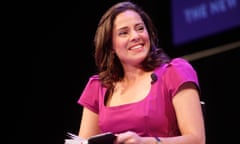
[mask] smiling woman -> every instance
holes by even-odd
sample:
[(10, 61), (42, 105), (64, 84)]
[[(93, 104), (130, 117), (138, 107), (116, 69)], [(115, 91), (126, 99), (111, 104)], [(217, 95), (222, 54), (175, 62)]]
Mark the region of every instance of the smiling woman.
[[(130, 60), (132, 64), (136, 63), (138, 66), (139, 62), (139, 61), (143, 61), (147, 55), (150, 49), (150, 42), (148, 33), (147, 29), (144, 24), (144, 23), (141, 18), (136, 12), (132, 10), (128, 10), (116, 16), (114, 23), (113, 32), (113, 51), (121, 61), (123, 61), (122, 65), (128, 64), (128, 60)], [(126, 61), (126, 63), (123, 62)]]
[(144, 144), (151, 144), (155, 143), (174, 144), (184, 143), (193, 144), (205, 144), (205, 133), (204, 120), (200, 103), (200, 97), (199, 92), (200, 88), (198, 80), (197, 73), (187, 60), (180, 58), (170, 58), (158, 45), (158, 38), (156, 29), (150, 17), (137, 5), (129, 1), (117, 3), (110, 7), (102, 16), (98, 24), (94, 39), (95, 53), (95, 61), (98, 69), (97, 74), (91, 75), (80, 97), (77, 102), (83, 107), (83, 111), (80, 125), (79, 134), (81, 138), (87, 139), (100, 134), (109, 133), (113, 134), (116, 138), (113, 143), (118, 144)]

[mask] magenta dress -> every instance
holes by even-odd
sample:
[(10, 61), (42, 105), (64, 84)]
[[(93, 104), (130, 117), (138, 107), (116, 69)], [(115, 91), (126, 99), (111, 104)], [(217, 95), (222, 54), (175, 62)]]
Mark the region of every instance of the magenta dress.
[(169, 63), (155, 69), (154, 72), (157, 76), (157, 81), (151, 85), (151, 89), (147, 96), (140, 101), (128, 104), (121, 105), (117, 106), (108, 107), (104, 105), (104, 99), (106, 88), (102, 87), (97, 75), (93, 75), (89, 80), (77, 103), (91, 110), (99, 115), (99, 125), (101, 132), (108, 132), (119, 133), (127, 131), (133, 131), (137, 133), (141, 136), (156, 136), (167, 137), (181, 135), (178, 127), (174, 109), (172, 103), (172, 99), (181, 85), (187, 82), (193, 82), (199, 89), (199, 85), (196, 71), (194, 69), (187, 61), (181, 58), (175, 58)]

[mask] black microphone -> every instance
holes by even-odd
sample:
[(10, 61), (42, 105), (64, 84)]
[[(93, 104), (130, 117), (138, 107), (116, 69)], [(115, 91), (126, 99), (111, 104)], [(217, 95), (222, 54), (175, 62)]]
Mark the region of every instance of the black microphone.
[(151, 84), (155, 83), (156, 82), (158, 78), (156, 74), (154, 73), (151, 74), (151, 80), (152, 78)]

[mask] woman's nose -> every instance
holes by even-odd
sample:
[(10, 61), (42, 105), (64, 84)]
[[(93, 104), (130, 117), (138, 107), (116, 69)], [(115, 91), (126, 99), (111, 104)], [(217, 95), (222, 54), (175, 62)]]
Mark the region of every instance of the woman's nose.
[(139, 38), (139, 33), (137, 31), (133, 30), (131, 33), (130, 37), (132, 41), (138, 41), (140, 37)]

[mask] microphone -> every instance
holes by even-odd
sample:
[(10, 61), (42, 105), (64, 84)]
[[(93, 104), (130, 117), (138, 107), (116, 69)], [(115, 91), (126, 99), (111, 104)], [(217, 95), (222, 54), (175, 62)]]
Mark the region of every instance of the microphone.
[(158, 78), (156, 74), (154, 73), (151, 74), (151, 80), (152, 78), (151, 84), (155, 83), (156, 82)]

